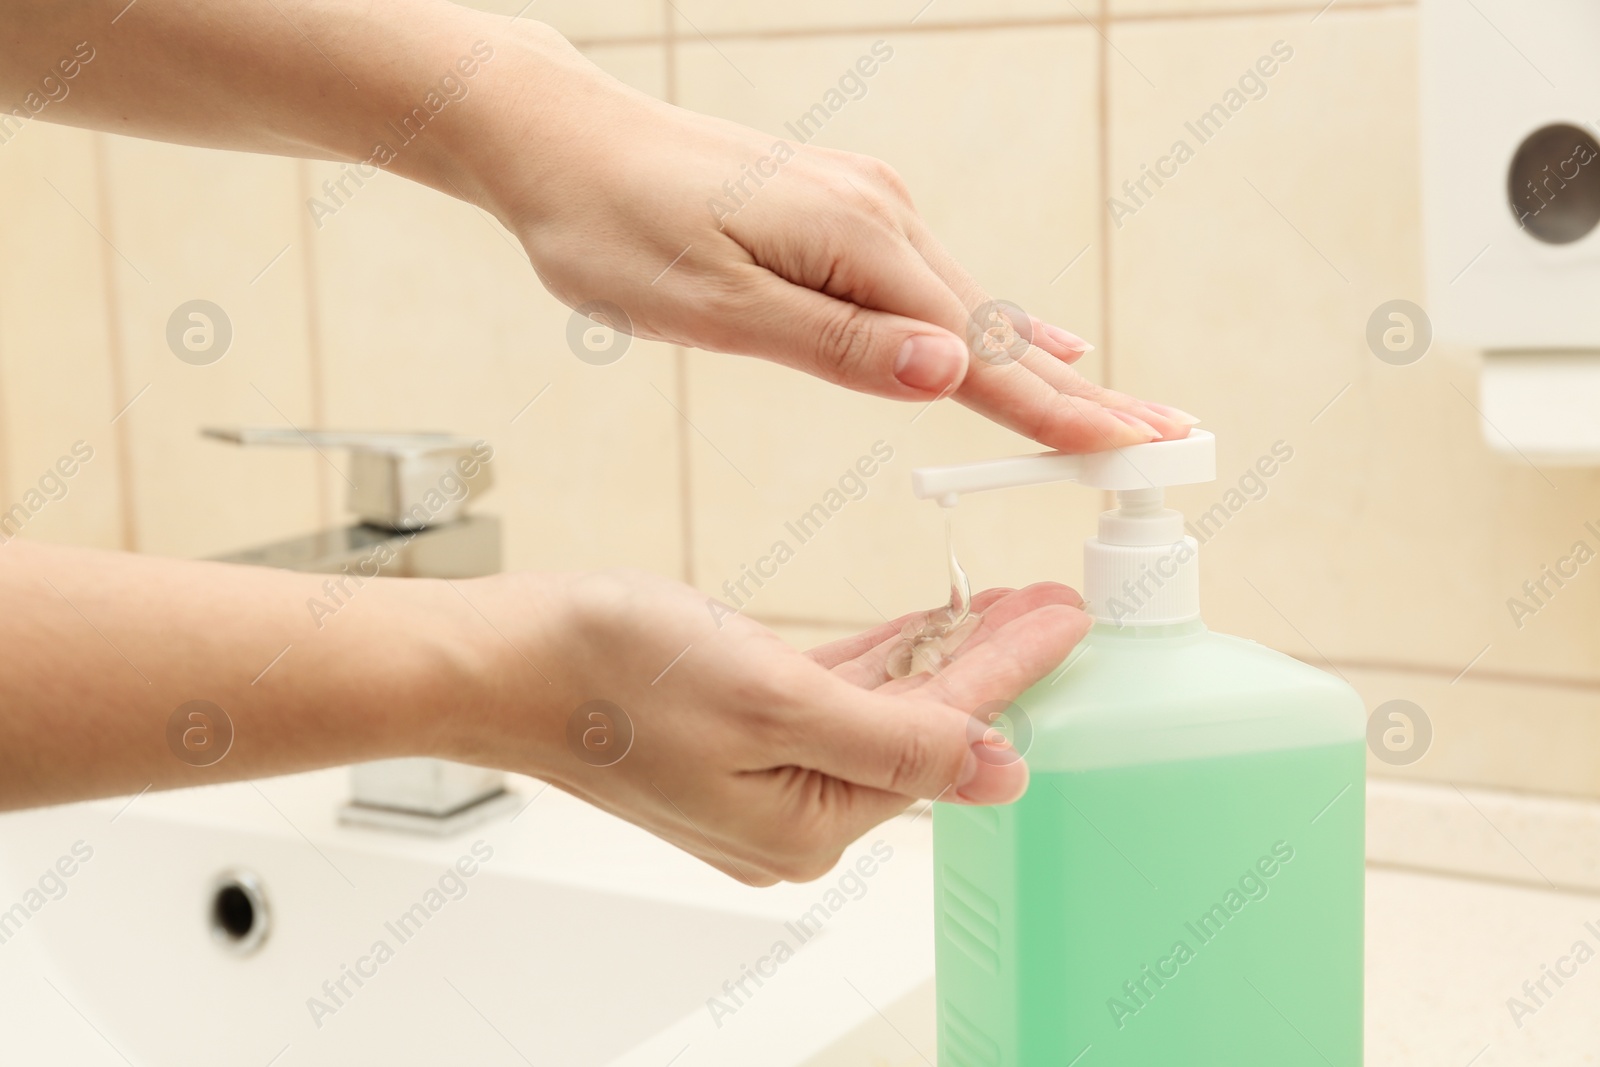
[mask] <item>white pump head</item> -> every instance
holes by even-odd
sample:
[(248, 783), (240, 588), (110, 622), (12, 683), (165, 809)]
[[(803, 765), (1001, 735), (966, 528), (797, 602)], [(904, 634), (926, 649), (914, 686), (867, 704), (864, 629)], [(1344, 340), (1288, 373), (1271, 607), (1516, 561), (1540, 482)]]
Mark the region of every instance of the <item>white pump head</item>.
[(922, 499), (935, 499), (944, 507), (954, 506), (962, 493), (1063, 481), (1118, 492), (1118, 508), (1101, 514), (1098, 537), (1085, 542), (1084, 593), (1088, 608), (1098, 621), (1122, 625), (1161, 625), (1199, 618), (1198, 543), (1184, 533), (1183, 515), (1162, 505), (1164, 487), (1205, 482), (1215, 479), (1215, 439), (1209, 432), (1193, 429), (1186, 438), (1138, 445), (1087, 455), (1048, 453), (912, 471), (913, 494)]

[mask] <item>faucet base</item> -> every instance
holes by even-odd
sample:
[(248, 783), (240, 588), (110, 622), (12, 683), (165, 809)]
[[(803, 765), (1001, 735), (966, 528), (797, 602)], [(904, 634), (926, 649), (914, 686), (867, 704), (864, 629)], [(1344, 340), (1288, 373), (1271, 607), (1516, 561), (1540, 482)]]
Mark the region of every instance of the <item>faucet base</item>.
[(349, 801), (338, 809), (337, 818), (341, 825), (357, 826), (437, 837), (447, 837), (477, 826), (500, 815), (517, 810), (521, 803), (520, 795), (507, 789), (472, 802), (464, 807), (442, 815), (434, 815)]

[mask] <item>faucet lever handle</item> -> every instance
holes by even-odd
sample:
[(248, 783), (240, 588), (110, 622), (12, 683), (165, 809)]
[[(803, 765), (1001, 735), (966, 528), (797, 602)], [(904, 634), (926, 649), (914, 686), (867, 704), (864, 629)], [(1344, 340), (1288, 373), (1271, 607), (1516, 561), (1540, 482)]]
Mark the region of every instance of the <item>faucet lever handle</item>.
[(223, 428), (209, 427), (201, 430), (202, 436), (243, 446), (338, 448), (392, 455), (408, 455), (442, 451), (470, 451), (476, 443), (473, 439), (461, 435), (433, 432), (383, 432), (304, 430), (289, 428), (264, 428), (254, 427)]
[(347, 505), (364, 523), (390, 530), (413, 530), (446, 524), (462, 516), (468, 499), (488, 489), (492, 483), (493, 448), (485, 441), (454, 434), (430, 432), (355, 432), (269, 428), (203, 428), (202, 436), (243, 446), (342, 448), (350, 452)]

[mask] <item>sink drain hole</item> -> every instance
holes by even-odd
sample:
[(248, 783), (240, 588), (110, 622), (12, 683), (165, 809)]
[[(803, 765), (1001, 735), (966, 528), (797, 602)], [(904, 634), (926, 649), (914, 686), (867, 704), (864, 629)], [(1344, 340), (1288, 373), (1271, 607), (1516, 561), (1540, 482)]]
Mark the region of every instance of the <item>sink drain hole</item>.
[(213, 886), (209, 921), (213, 938), (230, 951), (242, 955), (254, 952), (265, 939), (269, 926), (269, 915), (265, 896), (259, 878), (247, 872), (230, 871), (218, 876)]

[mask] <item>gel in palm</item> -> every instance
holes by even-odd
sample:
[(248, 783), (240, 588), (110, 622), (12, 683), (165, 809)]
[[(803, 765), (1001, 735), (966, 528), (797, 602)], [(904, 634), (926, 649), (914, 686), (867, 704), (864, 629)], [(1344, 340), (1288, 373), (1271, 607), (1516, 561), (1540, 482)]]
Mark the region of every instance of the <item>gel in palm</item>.
[(1196, 430), (1187, 438), (1082, 457), (1051, 455), (916, 472), (916, 491), (948, 505), (963, 491), (1068, 479), (1119, 493), (1119, 507), (1101, 517), (1099, 536), (1085, 545), (1085, 595), (1097, 624), (1064, 664), (1017, 700), (996, 724), (1028, 758), (1032, 784), (1018, 803), (990, 808), (938, 805), (935, 814), (937, 976), (940, 1067), (1239, 1067), (1358, 1067), (1362, 1056), (1364, 715), (1359, 697), (1340, 680), (1254, 643), (1208, 632), (1198, 617), (1198, 544), (1184, 535), (1182, 515), (1162, 507), (1162, 487), (1212, 479), (1215, 441)]

